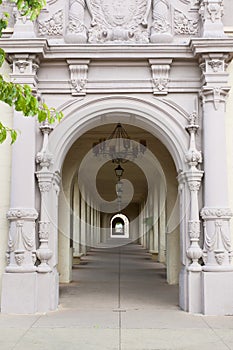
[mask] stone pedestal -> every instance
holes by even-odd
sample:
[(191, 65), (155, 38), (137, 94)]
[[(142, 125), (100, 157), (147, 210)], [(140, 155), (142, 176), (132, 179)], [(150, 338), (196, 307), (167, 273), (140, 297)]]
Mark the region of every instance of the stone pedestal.
[(38, 297), (37, 312), (41, 312), (39, 313), (55, 310), (57, 309), (59, 300), (59, 277), (57, 271), (42, 274), (38, 274)]
[(202, 297), (200, 292), (202, 289), (202, 272), (200, 271), (188, 271), (187, 277), (188, 287), (188, 296), (187, 311), (193, 314), (200, 313), (201, 313), (202, 309)]
[(35, 271), (31, 273), (4, 273), (3, 278), (2, 288), (1, 309), (1, 313), (28, 314), (33, 314), (37, 312), (37, 297), (38, 275)]
[(205, 315), (233, 315), (233, 271), (229, 272), (203, 272), (202, 275), (203, 294), (202, 297), (203, 301), (202, 312)]

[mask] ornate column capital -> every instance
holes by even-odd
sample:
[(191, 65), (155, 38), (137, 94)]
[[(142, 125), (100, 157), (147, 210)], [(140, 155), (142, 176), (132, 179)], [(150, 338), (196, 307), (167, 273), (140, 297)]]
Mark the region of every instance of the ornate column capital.
[(229, 89), (230, 91), (230, 86), (228, 86), (228, 78), (229, 74), (225, 71), (228, 65), (228, 61), (229, 55), (222, 53), (210, 53), (208, 54), (202, 54), (200, 58), (200, 67), (202, 71), (202, 84), (203, 84), (200, 95), (202, 99), (203, 104), (208, 103), (212, 103), (215, 110), (219, 110), (218, 109), (223, 102), (224, 106), (228, 95)]
[(11, 61), (12, 65), (12, 73), (10, 74), (11, 80), (15, 82), (15, 83), (24, 84), (28, 84), (34, 91), (36, 88), (38, 83), (37, 72), (39, 68), (40, 62), (38, 55), (34, 54), (12, 54), (14, 55), (9, 55), (9, 60)]
[(215, 111), (219, 111), (218, 110), (221, 104), (223, 104), (225, 108), (225, 106), (226, 100), (228, 96), (229, 90), (230, 92), (230, 87), (217, 87), (207, 86), (203, 86), (201, 91), (200, 94), (202, 101), (203, 104), (212, 103)]

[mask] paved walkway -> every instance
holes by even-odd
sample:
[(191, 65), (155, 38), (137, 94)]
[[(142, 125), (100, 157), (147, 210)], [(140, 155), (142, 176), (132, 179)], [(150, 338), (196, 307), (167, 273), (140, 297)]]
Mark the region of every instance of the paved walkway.
[(59, 310), (44, 315), (24, 316), (18, 316), (0, 315), (0, 350), (74, 350), (171, 350), (175, 349), (192, 350), (214, 350), (233, 349), (233, 317), (208, 317), (190, 315), (178, 309), (178, 286), (168, 286), (165, 281), (165, 270), (163, 265), (154, 262), (142, 247), (132, 244), (119, 248), (111, 249), (101, 248), (92, 250), (79, 266), (74, 267), (73, 277), (74, 281), (69, 285), (61, 285)]

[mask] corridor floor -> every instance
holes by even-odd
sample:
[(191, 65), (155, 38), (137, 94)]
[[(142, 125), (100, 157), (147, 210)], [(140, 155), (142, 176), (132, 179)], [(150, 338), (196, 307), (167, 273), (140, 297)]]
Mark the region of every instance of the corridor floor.
[(190, 315), (180, 310), (178, 306), (178, 286), (170, 286), (166, 283), (164, 266), (151, 260), (150, 255), (140, 245), (128, 244), (115, 248), (103, 247), (91, 250), (80, 265), (75, 265), (73, 271), (73, 281), (70, 285), (61, 284), (60, 289), (60, 303), (59, 310), (41, 315), (26, 316), (8, 315), (0, 315), (0, 350), (65, 350), (93, 350), (152, 350), (195, 349), (212, 350), (233, 349), (233, 317), (207, 317), (199, 315)]

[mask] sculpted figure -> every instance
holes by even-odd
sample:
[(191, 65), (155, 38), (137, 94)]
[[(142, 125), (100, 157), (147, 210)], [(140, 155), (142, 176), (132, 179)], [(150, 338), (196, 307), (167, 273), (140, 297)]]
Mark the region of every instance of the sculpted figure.
[(69, 5), (69, 9), (68, 24), (66, 32), (66, 40), (67, 42), (78, 43), (83, 43), (87, 42), (87, 30), (85, 26), (84, 21), (85, 10), (86, 6), (90, 10), (89, 4), (89, 0), (70, 0)]
[(155, 43), (158, 42), (168, 42), (172, 41), (171, 26), (171, 17), (169, 0), (153, 0), (152, 3), (152, 15), (153, 21), (151, 29), (151, 34), (150, 41)]

